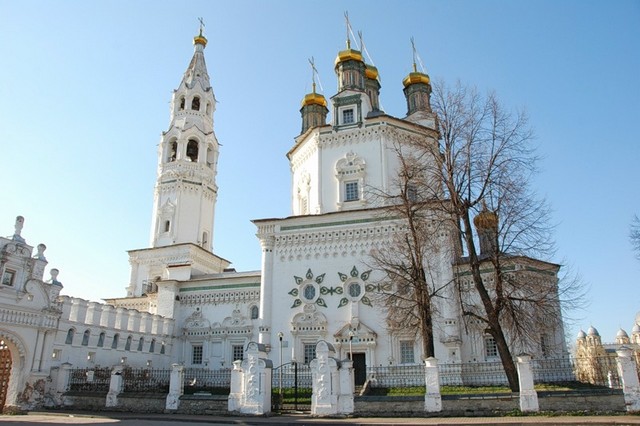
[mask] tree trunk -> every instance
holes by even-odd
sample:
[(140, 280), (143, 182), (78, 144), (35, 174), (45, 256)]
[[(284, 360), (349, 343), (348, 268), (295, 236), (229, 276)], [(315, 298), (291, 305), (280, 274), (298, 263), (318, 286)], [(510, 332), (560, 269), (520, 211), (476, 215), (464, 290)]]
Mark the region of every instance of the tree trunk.
[(501, 325), (499, 319), (499, 313), (496, 309), (489, 293), (483, 282), (480, 270), (480, 264), (473, 239), (471, 222), (467, 208), (461, 216), (464, 227), (464, 236), (469, 256), (469, 263), (475, 287), (479, 295), (487, 316), (487, 323), (490, 335), (494, 338), (507, 379), (510, 387), (513, 392), (519, 392), (519, 381), (516, 368)]

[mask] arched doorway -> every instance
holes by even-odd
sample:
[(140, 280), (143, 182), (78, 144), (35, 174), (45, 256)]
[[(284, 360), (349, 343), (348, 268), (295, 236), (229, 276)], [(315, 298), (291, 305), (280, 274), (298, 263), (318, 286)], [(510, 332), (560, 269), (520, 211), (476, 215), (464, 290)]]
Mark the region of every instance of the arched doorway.
[(0, 340), (0, 413), (4, 407), (8, 390), (9, 383), (11, 372), (12, 364), (12, 360), (11, 353), (4, 339)]

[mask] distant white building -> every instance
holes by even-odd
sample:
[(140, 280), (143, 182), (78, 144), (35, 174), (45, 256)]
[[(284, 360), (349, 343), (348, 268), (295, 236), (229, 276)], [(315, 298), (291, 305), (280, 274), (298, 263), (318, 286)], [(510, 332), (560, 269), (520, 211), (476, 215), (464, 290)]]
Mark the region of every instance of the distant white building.
[[(39, 246), (36, 254), (20, 235), (23, 220), (19, 217), (13, 237), (0, 238), (0, 316), (1, 360), (5, 360), (3, 397), (7, 406), (39, 405), (45, 397), (47, 377), (64, 362), (77, 367), (121, 364), (167, 368), (172, 362), (209, 369), (229, 369), (233, 361), (241, 358), (248, 342), (255, 341), (266, 344), (276, 365), (283, 347), (282, 361), (308, 363), (315, 355), (315, 344), (322, 339), (334, 344), (340, 357), (353, 356), (356, 382), (364, 381), (367, 366), (420, 364), (422, 347), (414, 330), (390, 329), (384, 314), (374, 300), (382, 274), (371, 266), (370, 251), (388, 244), (402, 225), (401, 220), (380, 214), (384, 203), (374, 196), (371, 189), (393, 194), (399, 163), (396, 147), (407, 147), (417, 139), (432, 145), (434, 157), (425, 161), (437, 162), (439, 132), (430, 104), (431, 82), (426, 74), (414, 71), (403, 80), (408, 112), (402, 119), (380, 110), (378, 69), (365, 63), (361, 53), (349, 46), (338, 54), (335, 64), (339, 90), (331, 99), (332, 121), (327, 124), (328, 101), (314, 90), (301, 101), (302, 130), (287, 155), (292, 173), (292, 217), (254, 220), (262, 252), (261, 271), (238, 272), (229, 268), (230, 262), (212, 253), (217, 192), (216, 175), (220, 146), (214, 132), (215, 98), (205, 63), (206, 38), (201, 33), (194, 38), (195, 52), (182, 80), (172, 97), (169, 128), (162, 135), (158, 150), (158, 172), (154, 195), (150, 247), (129, 251), (131, 274), (125, 297), (105, 300), (103, 304), (58, 295), (62, 287), (54, 273), (49, 281), (43, 280), (45, 246)], [(437, 358), (446, 363), (472, 363), (498, 359), (495, 345), (481, 327), (464, 327), (454, 286), (443, 291), (434, 321)], [(439, 237), (442, 245), (429, 254), (437, 284), (451, 283), (464, 275), (464, 265), (458, 262), (453, 235), (444, 231)], [(538, 343), (526, 349), (535, 356), (561, 356), (566, 352), (562, 323), (548, 325), (544, 347)], [(513, 267), (528, 267), (557, 282), (558, 266), (528, 258), (513, 258)]]

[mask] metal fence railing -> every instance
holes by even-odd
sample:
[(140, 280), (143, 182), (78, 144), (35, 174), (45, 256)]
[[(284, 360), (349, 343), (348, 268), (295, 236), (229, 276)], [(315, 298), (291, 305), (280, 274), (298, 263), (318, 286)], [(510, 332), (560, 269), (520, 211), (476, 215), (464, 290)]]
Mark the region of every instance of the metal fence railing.
[(167, 369), (139, 368), (124, 368), (122, 372), (124, 389), (123, 392), (150, 393), (168, 393), (169, 389), (171, 370)]
[(201, 391), (205, 391), (218, 393), (225, 390), (228, 391), (230, 387), (231, 377), (231, 369), (212, 370), (203, 368), (186, 368), (184, 371), (184, 389), (185, 393), (192, 393)]
[(76, 368), (70, 370), (69, 391), (72, 392), (95, 393), (107, 393), (110, 385), (111, 369), (109, 366), (104, 368)]
[(615, 357), (607, 356), (595, 356), (593, 357), (583, 357), (573, 359), (574, 367), (575, 380), (584, 383), (589, 383), (595, 385), (606, 386), (611, 388), (618, 389), (622, 387), (621, 381), (618, 374), (617, 362)]
[(425, 385), (425, 366), (422, 364), (414, 365), (382, 366), (367, 368), (367, 378), (370, 382), (372, 387), (413, 387)]
[[(616, 389), (620, 389), (622, 385), (615, 356), (592, 356), (594, 357), (535, 359), (531, 361), (535, 383), (558, 383), (577, 382)], [(507, 385), (507, 379), (501, 362), (482, 362), (478, 363), (438, 364), (441, 386), (478, 386)], [(425, 386), (425, 364), (367, 367), (366, 372), (367, 379), (373, 388), (395, 388)], [(126, 367), (122, 370), (123, 392), (154, 393), (169, 393), (171, 369), (135, 368)], [(231, 369), (212, 370), (204, 368), (185, 368), (184, 373), (184, 393), (207, 391), (217, 394), (223, 394), (229, 390), (231, 379)], [(75, 368), (70, 370), (69, 392), (108, 393), (113, 369), (109, 367), (99, 368)], [(287, 389), (312, 389), (312, 373), (309, 365), (288, 363), (272, 369), (273, 387)]]

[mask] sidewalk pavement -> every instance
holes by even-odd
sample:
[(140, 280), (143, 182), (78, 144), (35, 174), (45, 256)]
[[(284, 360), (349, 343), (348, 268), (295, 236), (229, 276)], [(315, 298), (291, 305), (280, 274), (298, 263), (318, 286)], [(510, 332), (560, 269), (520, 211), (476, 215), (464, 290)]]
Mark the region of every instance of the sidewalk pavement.
[(318, 418), (307, 415), (275, 415), (268, 417), (166, 414), (107, 412), (91, 413), (83, 412), (41, 411), (29, 413), (23, 416), (0, 416), (0, 423), (7, 422), (30, 424), (52, 423), (59, 424), (105, 424), (114, 423), (135, 425), (148, 422), (151, 424), (176, 422), (177, 423), (203, 423), (237, 425), (270, 425), (291, 424), (304, 425), (309, 424), (330, 425), (334, 424), (365, 425), (472, 425), (480, 426), (501, 425), (519, 426), (536, 424), (551, 425), (586, 425), (590, 426), (607, 425), (640, 425), (640, 415), (574, 416), (540, 416), (542, 415), (511, 417), (453, 417), (449, 418), (437, 417), (420, 417), (406, 418), (380, 417)]

